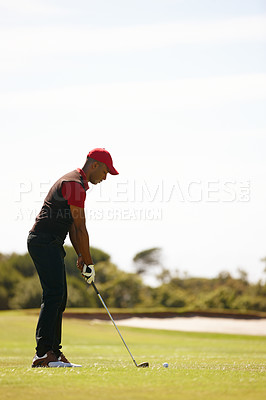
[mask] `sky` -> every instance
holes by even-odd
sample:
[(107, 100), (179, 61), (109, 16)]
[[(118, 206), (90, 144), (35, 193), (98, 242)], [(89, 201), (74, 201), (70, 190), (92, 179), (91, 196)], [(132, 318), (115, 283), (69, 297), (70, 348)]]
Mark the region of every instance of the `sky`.
[(26, 253), (27, 235), (50, 187), (60, 176), (84, 164), (88, 152), (95, 147), (104, 147), (111, 153), (119, 176), (109, 176), (101, 185), (89, 187), (86, 202), (86, 222), (91, 244), (109, 253), (119, 268), (129, 271), (133, 268), (132, 259), (137, 252), (154, 247), (162, 247), (162, 264), (168, 269), (193, 276), (213, 277), (226, 270), (236, 277), (239, 269), (245, 269), (251, 282), (262, 278), (264, 265), (261, 260), (266, 254), (266, 134), (265, 111), (266, 89), (266, 2), (262, 0), (77, 0), (0, 0), (0, 85), (1, 179), (2, 195), (0, 199), (1, 237), (0, 253)]

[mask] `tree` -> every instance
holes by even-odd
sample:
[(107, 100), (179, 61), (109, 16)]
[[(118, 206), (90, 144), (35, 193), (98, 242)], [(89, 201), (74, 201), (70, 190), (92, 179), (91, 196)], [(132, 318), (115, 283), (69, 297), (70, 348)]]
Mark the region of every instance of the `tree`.
[(244, 270), (240, 268), (238, 268), (238, 273), (241, 281), (245, 284), (249, 283), (248, 282), (248, 273)]
[(37, 275), (24, 279), (17, 284), (15, 294), (9, 302), (9, 307), (13, 309), (22, 309), (35, 308), (39, 308), (41, 304), (41, 300), (42, 292), (38, 277)]
[[(266, 273), (266, 257), (265, 257), (260, 260), (260, 261), (264, 263), (265, 263), (265, 266), (263, 271), (265, 275)], [(266, 284), (266, 279), (265, 282)]]
[(266, 274), (266, 257), (265, 257), (260, 260), (260, 261), (264, 263), (265, 263), (264, 271)]
[(67, 307), (97, 307), (97, 299), (94, 292), (91, 287), (87, 285), (81, 277), (79, 277), (69, 276), (67, 280), (68, 282), (68, 296)]
[(157, 266), (161, 266), (161, 248), (155, 247), (156, 248), (151, 248), (138, 253), (134, 256), (133, 261), (134, 262), (137, 274), (141, 275), (149, 272), (151, 266), (152, 267)]
[(105, 299), (110, 307), (121, 308), (132, 308), (140, 304), (143, 298), (143, 285), (140, 279), (136, 274), (132, 274), (120, 271), (120, 272), (115, 279), (110, 280), (103, 284), (99, 284), (99, 289)]
[(9, 303), (8, 292), (5, 287), (4, 287), (0, 285), (0, 310), (5, 310), (9, 308), (8, 303)]
[(172, 278), (172, 274), (170, 270), (165, 268), (162, 268), (161, 272), (158, 275), (157, 273), (157, 278), (161, 284), (169, 283), (170, 282)]
[(9, 264), (12, 269), (16, 270), (21, 273), (24, 277), (31, 277), (35, 275), (36, 271), (34, 264), (29, 254), (30, 253), (23, 254), (19, 254), (13, 253), (8, 259)]

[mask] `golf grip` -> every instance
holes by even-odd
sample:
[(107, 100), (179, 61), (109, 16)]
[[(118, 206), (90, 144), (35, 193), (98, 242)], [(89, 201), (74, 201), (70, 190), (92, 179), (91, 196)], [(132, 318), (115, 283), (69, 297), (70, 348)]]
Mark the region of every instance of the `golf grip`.
[(94, 283), (95, 282), (91, 282), (91, 284), (93, 287), (97, 295), (101, 295), (100, 294), (97, 288)]
[(128, 347), (123, 338), (118, 328), (109, 311), (97, 288), (94, 283), (95, 282), (91, 282), (91, 284), (93, 287), (102, 304), (106, 310), (110, 318), (118, 333), (125, 346), (133, 361), (136, 366), (138, 366)]

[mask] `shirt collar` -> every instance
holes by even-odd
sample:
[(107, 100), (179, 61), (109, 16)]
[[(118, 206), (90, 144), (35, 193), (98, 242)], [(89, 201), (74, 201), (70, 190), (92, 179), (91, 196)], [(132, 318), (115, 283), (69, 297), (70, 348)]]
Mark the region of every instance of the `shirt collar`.
[(77, 170), (82, 177), (85, 189), (86, 190), (90, 189), (89, 188), (88, 181), (86, 176), (83, 170), (79, 168), (77, 168)]

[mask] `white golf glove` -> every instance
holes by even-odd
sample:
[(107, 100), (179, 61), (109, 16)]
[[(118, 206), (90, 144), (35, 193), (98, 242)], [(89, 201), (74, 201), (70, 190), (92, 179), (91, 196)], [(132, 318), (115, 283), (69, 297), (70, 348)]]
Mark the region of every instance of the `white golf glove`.
[(88, 284), (91, 284), (94, 280), (95, 276), (95, 272), (94, 265), (88, 265), (88, 266), (84, 264), (83, 269), (81, 273), (84, 278)]

